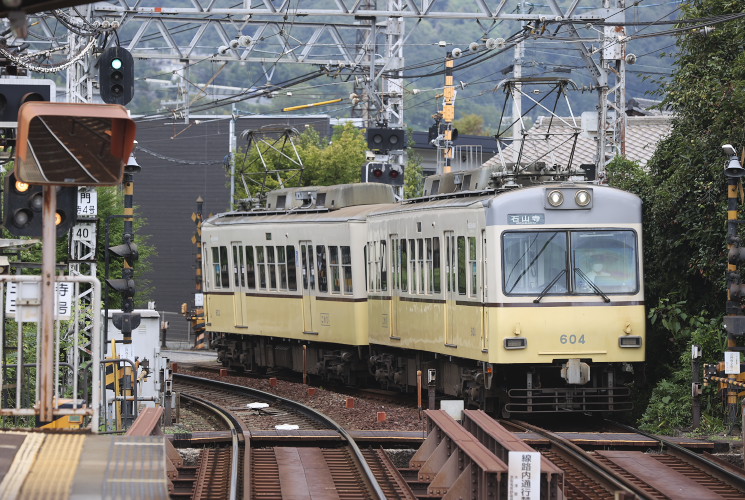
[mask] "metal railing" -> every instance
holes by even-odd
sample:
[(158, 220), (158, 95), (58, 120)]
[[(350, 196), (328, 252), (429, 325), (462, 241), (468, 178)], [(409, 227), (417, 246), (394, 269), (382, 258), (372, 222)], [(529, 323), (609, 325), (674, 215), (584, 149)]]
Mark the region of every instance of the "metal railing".
[[(0, 385), (0, 417), (32, 417), (51, 414), (52, 420), (63, 416), (78, 415), (89, 419), (89, 426), (96, 433), (99, 423), (100, 389), (101, 325), (100, 311), (101, 301), (101, 285), (95, 277), (83, 276), (55, 276), (56, 296), (55, 305), (43, 304), (41, 299), (42, 277), (38, 275), (0, 275)], [(80, 329), (80, 319), (84, 311), (70, 297), (77, 297), (80, 284), (87, 284), (93, 292), (92, 300), (88, 306), (92, 308), (90, 338), (85, 338)], [(53, 362), (48, 366), (41, 362), (43, 350), (49, 348), (41, 331), (41, 315), (54, 313), (54, 329), (52, 343)], [(46, 386), (50, 379), (51, 387)]]

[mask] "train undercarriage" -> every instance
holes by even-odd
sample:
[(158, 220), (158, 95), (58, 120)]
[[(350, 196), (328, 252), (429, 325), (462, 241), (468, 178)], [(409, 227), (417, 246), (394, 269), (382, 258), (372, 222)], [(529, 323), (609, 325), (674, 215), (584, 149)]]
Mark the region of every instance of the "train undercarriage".
[(634, 370), (628, 363), (594, 364), (578, 359), (560, 360), (544, 365), (496, 365), (418, 351), (389, 349), (383, 346), (340, 346), (331, 344), (311, 343), (261, 336), (223, 334), (214, 337), (211, 344), (218, 354), (218, 360), (223, 366), (258, 373), (286, 370), (306, 374), (326, 382), (334, 382), (346, 385), (373, 387), (404, 392), (415, 392), (419, 382), (425, 390), (432, 384), (440, 398), (463, 399), (466, 408), (479, 408), (496, 415), (568, 412), (624, 412), (632, 409), (630, 390), (627, 384)]

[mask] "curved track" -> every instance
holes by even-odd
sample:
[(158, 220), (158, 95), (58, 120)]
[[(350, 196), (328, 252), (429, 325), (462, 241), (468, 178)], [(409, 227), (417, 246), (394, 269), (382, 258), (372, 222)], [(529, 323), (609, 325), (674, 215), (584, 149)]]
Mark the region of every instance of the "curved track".
[[(356, 443), (346, 430), (328, 417), (302, 404), (252, 388), (180, 374), (174, 374), (176, 390), (193, 399), (201, 399), (229, 414), (233, 423), (241, 428), (246, 440), (246, 450), (250, 449), (250, 431), (271, 430), (282, 424), (298, 425), (300, 429), (334, 430), (348, 443), (345, 451), (317, 448), (275, 448), (269, 455), (265, 451), (253, 450), (251, 458), (252, 472), (247, 477), (252, 477), (251, 486), (244, 486), (245, 490), (253, 490), (253, 496), (270, 499), (272, 491), (281, 498), (283, 494), (290, 494), (285, 490), (276, 491), (279, 487), (290, 488), (287, 479), (282, 486), (278, 480), (282, 473), (279, 462), (291, 461), (300, 467), (318, 467), (320, 458), (328, 467), (322, 471), (315, 469), (304, 475), (293, 474), (291, 478), (327, 476), (329, 481), (358, 482), (361, 489), (359, 498), (384, 499), (386, 496)], [(256, 409), (248, 408), (248, 403), (265, 402), (269, 407)], [(337, 480), (340, 475), (347, 476)], [(256, 491), (263, 488), (267, 491)]]
[(193, 499), (217, 499), (238, 500), (242, 485), (239, 474), (239, 466), (246, 463), (241, 453), (241, 442), (245, 442), (244, 429), (239, 420), (230, 412), (208, 401), (194, 395), (182, 394), (181, 397), (202, 408), (224, 421), (232, 436), (232, 445), (230, 449), (220, 448), (206, 449), (202, 451), (193, 489)]

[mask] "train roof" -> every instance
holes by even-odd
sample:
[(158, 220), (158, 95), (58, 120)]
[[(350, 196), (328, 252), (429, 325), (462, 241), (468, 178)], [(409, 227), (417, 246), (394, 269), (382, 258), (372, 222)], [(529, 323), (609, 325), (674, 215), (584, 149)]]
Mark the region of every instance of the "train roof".
[[(400, 213), (481, 206), (503, 211), (531, 203), (535, 204), (537, 199), (543, 199), (547, 189), (574, 189), (603, 190), (602, 212), (608, 211), (609, 218), (616, 220), (619, 216), (626, 222), (635, 221), (640, 215), (632, 215), (641, 205), (641, 201), (636, 195), (609, 186), (582, 182), (578, 183), (566, 182), (551, 182), (544, 184), (536, 184), (529, 186), (480, 191), (463, 191), (433, 195), (391, 203), (378, 203), (351, 205), (334, 208), (313, 205), (283, 209), (256, 209), (248, 211), (236, 211), (218, 214), (206, 220), (204, 224), (219, 226), (246, 224), (285, 223), (296, 222), (337, 222), (364, 221), (367, 217), (374, 218)], [(632, 210), (628, 211), (618, 211), (620, 205)]]
[(324, 207), (316, 208), (303, 208), (284, 210), (269, 210), (235, 211), (218, 214), (207, 219), (203, 224), (218, 226), (249, 224), (283, 223), (302, 222), (314, 222), (333, 223), (355, 221), (364, 221), (370, 213), (392, 206), (397, 206), (393, 204), (378, 204), (350, 206), (333, 210)]

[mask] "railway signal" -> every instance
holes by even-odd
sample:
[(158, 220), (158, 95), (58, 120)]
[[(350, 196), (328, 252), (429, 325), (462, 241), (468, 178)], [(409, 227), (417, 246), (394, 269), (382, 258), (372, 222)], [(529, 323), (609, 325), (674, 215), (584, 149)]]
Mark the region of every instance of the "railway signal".
[(384, 152), (394, 150), (401, 150), (405, 149), (405, 135), (403, 129), (383, 128), (369, 128), (367, 131), (367, 141), (369, 149), (373, 151), (380, 151)]
[(113, 314), (112, 321), (115, 327), (122, 332), (124, 344), (131, 343), (132, 339), (131, 337), (132, 331), (138, 327), (141, 319), (139, 314), (134, 313), (134, 296), (136, 291), (134, 277), (134, 264), (139, 257), (137, 245), (133, 242), (131, 234), (124, 234), (124, 244), (111, 247), (108, 250), (109, 254), (123, 259), (122, 277), (117, 279), (107, 279), (107, 284), (122, 295), (122, 312)]
[[(42, 186), (28, 184), (18, 180), (13, 172), (6, 174), (5, 182), (3, 212), (3, 225), (13, 236), (42, 236), (42, 219), (43, 199)], [(57, 189), (55, 217), (56, 234), (58, 238), (64, 236), (76, 221), (77, 203), (77, 187), (61, 187)]]
[(363, 182), (373, 182), (387, 184), (393, 186), (404, 186), (404, 173), (403, 166), (382, 162), (369, 162), (363, 169)]
[(0, 128), (17, 128), (18, 114), (21, 105), (27, 102), (40, 101), (51, 101), (55, 100), (56, 88), (54, 81), (46, 79), (18, 78), (19, 79), (4, 78), (0, 80)]
[(115, 104), (126, 105), (132, 100), (134, 93), (134, 62), (133, 57), (129, 51), (120, 47), (108, 47), (102, 54), (99, 60), (99, 82), (101, 99), (108, 104)]

